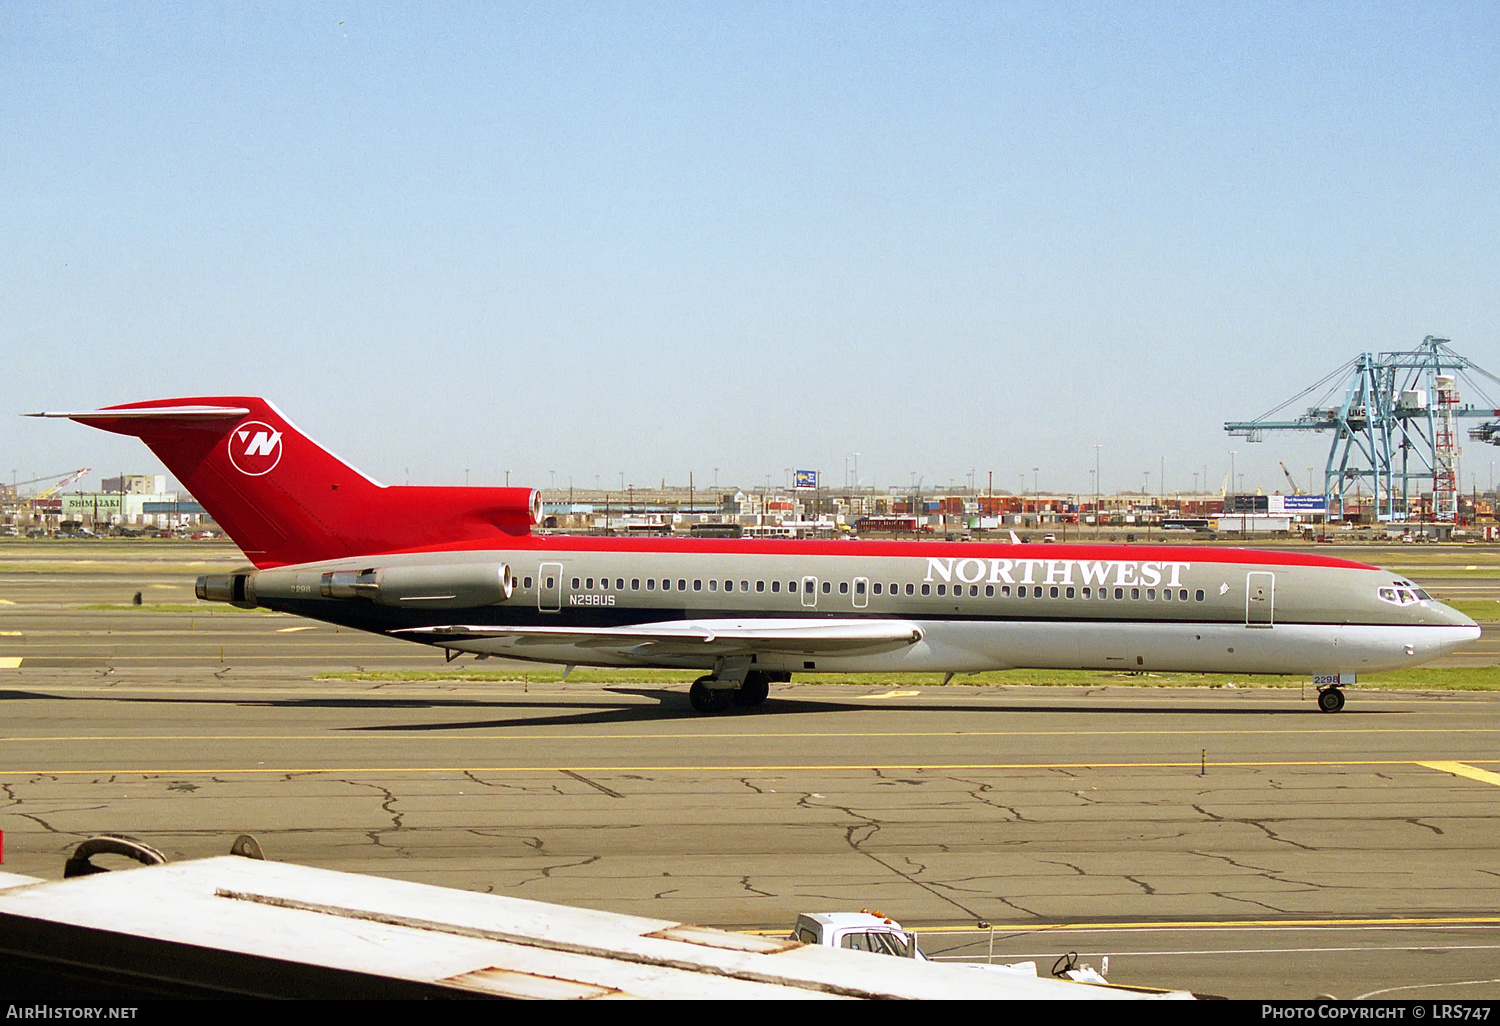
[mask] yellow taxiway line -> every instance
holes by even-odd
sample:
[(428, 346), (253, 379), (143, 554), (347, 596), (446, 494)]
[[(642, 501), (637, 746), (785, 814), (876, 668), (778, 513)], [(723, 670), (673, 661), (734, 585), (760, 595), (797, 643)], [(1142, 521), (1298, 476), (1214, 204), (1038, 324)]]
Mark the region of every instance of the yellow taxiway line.
[[(199, 767), (103, 767), (86, 769), (0, 768), (0, 777), (33, 776), (236, 774), (318, 774), (543, 773), (564, 772), (602, 774), (637, 773), (727, 773), (852, 772), (888, 771), (913, 772), (1145, 769), (1200, 769), (1200, 761), (1162, 762), (983, 763), (948, 764), (930, 763), (890, 764), (863, 763), (823, 764), (624, 765), (434, 766), (366, 766), (242, 767), (211, 766)], [(1430, 763), (1405, 759), (1389, 760), (1318, 760), (1224, 761), (1208, 764), (1211, 771), (1233, 768), (1343, 768), (1405, 766), (1433, 767)], [(1500, 764), (1500, 760), (1475, 760)]]
[[(698, 740), (719, 743), (740, 740), (971, 738), (1015, 738), (1155, 736), (1230, 737), (1277, 737), (1330, 734), (1345, 735), (1426, 734), (1500, 734), (1500, 728), (1453, 727), (1449, 728), (1376, 728), (1344, 730), (1318, 728), (1283, 730), (1115, 730), (1033, 731), (862, 731), (715, 732), (695, 731), (651, 733), (605, 733), (447, 734), (403, 738), (407, 741), (514, 743), (520, 741), (599, 741), (608, 740), (667, 741)], [(198, 740), (231, 741), (348, 740), (390, 740), (388, 735), (371, 730), (356, 732), (340, 727), (337, 733), (302, 735), (251, 734), (247, 735), (74, 735), (0, 736), (0, 744), (23, 742), (57, 743)], [(225, 700), (227, 704), (265, 705), (269, 700), (242, 695)], [(457, 722), (450, 726), (455, 730), (479, 730)], [(400, 698), (399, 692), (382, 692), (384, 699)]]

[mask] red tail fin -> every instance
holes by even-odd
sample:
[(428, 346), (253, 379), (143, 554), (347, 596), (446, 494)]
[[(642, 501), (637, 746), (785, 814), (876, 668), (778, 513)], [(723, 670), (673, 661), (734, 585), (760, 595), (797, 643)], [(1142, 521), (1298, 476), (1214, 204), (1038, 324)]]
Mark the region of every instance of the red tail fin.
[(387, 487), (373, 481), (302, 435), (269, 401), (251, 397), (193, 397), (127, 404), (84, 413), (52, 414), (112, 432), (140, 437), (259, 568), (444, 544), (527, 535), (539, 512), (539, 493), (523, 488)]

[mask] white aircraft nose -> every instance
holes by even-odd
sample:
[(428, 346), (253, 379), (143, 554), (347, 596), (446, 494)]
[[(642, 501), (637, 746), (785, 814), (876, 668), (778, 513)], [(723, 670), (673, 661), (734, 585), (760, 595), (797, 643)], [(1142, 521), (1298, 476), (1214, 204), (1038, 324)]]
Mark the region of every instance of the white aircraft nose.
[(1426, 636), (1426, 644), (1421, 647), (1430, 651), (1435, 650), (1440, 654), (1447, 654), (1476, 640), (1481, 636), (1481, 628), (1471, 620), (1461, 614), (1455, 614), (1464, 619), (1466, 623), (1440, 627), (1433, 629), (1437, 637)]

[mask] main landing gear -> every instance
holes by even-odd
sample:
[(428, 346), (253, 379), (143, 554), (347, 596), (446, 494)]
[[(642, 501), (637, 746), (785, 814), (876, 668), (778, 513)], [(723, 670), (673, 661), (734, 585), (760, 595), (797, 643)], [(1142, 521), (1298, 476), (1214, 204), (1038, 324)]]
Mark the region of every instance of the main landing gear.
[(699, 678), (690, 688), (689, 699), (695, 711), (702, 713), (722, 712), (732, 704), (742, 706), (758, 706), (767, 699), (772, 675), (758, 671), (749, 671), (742, 682), (737, 685), (728, 680), (722, 680), (710, 674)]
[(1319, 708), (1324, 712), (1333, 713), (1340, 711), (1345, 705), (1345, 697), (1339, 687), (1333, 686), (1320, 691), (1317, 699)]

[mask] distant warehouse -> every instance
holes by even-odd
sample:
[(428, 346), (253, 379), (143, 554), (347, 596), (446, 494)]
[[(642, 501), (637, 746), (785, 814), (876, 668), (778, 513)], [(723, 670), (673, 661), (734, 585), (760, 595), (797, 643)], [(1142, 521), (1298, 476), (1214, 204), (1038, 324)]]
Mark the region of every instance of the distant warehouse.
[(918, 531), (918, 517), (912, 516), (865, 516), (858, 519), (855, 526), (857, 532), (861, 534), (876, 533), (912, 533)]

